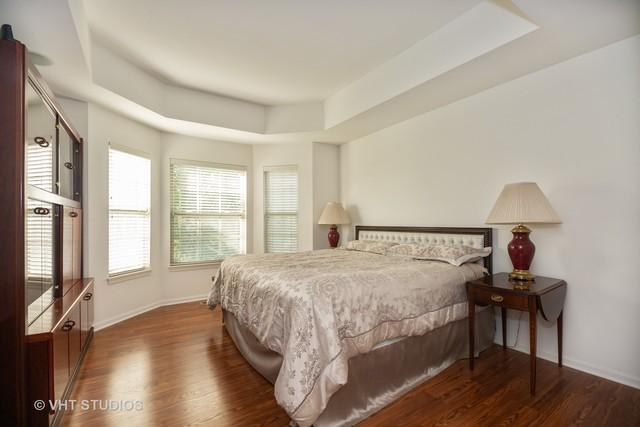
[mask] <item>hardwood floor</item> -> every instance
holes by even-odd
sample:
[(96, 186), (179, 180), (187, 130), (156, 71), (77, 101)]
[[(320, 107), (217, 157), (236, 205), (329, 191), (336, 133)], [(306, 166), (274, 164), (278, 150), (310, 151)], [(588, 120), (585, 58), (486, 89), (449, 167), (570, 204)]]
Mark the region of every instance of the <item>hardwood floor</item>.
[[(286, 426), (289, 422), (287, 415), (275, 402), (272, 386), (246, 363), (221, 325), (221, 311), (210, 311), (202, 303), (188, 303), (156, 309), (96, 333), (70, 398), (78, 401), (76, 408), (64, 417), (62, 424), (68, 426), (148, 426), (155, 425)], [(536, 397), (529, 396), (528, 355), (495, 346), (481, 354), (472, 374), (464, 360), (459, 362), (363, 422), (361, 426), (437, 425), (442, 426), (482, 426), (509, 425), (562, 426), (576, 424), (599, 426), (640, 426), (640, 391), (543, 360), (538, 359), (538, 384)], [(143, 409), (130, 411), (86, 410), (80, 407), (80, 400), (117, 401), (136, 400), (142, 402)]]

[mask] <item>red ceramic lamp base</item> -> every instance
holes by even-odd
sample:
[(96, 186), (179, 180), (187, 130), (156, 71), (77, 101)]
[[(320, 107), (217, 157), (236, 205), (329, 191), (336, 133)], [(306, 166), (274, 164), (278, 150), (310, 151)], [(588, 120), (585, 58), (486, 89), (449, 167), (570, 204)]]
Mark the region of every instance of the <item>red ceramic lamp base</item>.
[(328, 234), (328, 238), (329, 242), (331, 248), (336, 248), (338, 244), (340, 238), (340, 234), (337, 230), (337, 226), (336, 225), (332, 225)]
[(511, 230), (513, 234), (513, 238), (508, 247), (508, 252), (514, 268), (513, 272), (509, 274), (509, 278), (514, 281), (523, 282), (529, 282), (534, 281), (535, 276), (529, 272), (529, 269), (535, 253), (535, 246), (529, 238), (531, 230), (522, 224), (519, 224)]

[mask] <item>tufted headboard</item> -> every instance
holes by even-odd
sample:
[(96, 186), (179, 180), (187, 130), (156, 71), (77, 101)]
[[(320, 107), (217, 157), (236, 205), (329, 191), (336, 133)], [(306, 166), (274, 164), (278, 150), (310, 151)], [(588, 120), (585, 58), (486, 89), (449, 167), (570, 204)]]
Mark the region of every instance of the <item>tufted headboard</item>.
[[(464, 228), (456, 227), (417, 227), (395, 226), (365, 226), (357, 225), (355, 228), (355, 238), (358, 240), (371, 240), (404, 243), (464, 245), (476, 248), (480, 248), (492, 246), (492, 228), (482, 228), (468, 227)], [(492, 274), (492, 254), (483, 259), (485, 268)]]

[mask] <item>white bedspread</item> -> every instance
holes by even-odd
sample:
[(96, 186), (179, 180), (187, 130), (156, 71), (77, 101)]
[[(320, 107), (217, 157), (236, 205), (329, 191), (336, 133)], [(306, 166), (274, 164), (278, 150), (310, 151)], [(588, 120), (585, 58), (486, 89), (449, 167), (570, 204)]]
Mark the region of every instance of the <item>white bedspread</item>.
[(465, 282), (482, 276), (484, 268), (477, 264), (468, 264), (458, 267), (441, 262), (419, 261), (370, 253), (337, 249), (296, 253), (235, 256), (224, 261), (214, 280), (208, 303), (213, 307), (219, 304), (253, 333), (264, 346), (282, 355), (283, 363), (275, 384), (275, 399), (299, 425), (310, 426), (322, 412), (330, 398), (347, 380), (349, 358), (368, 351), (381, 342), (398, 337), (420, 335), (467, 316)]

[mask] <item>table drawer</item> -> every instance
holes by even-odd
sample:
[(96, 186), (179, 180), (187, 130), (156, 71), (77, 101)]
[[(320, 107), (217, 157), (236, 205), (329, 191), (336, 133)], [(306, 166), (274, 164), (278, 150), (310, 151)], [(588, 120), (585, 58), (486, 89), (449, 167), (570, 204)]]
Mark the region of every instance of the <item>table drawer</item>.
[(528, 310), (528, 297), (524, 296), (513, 295), (505, 294), (484, 289), (475, 288), (473, 291), (475, 304), (480, 305), (493, 305), (511, 309), (524, 310), (524, 311)]

